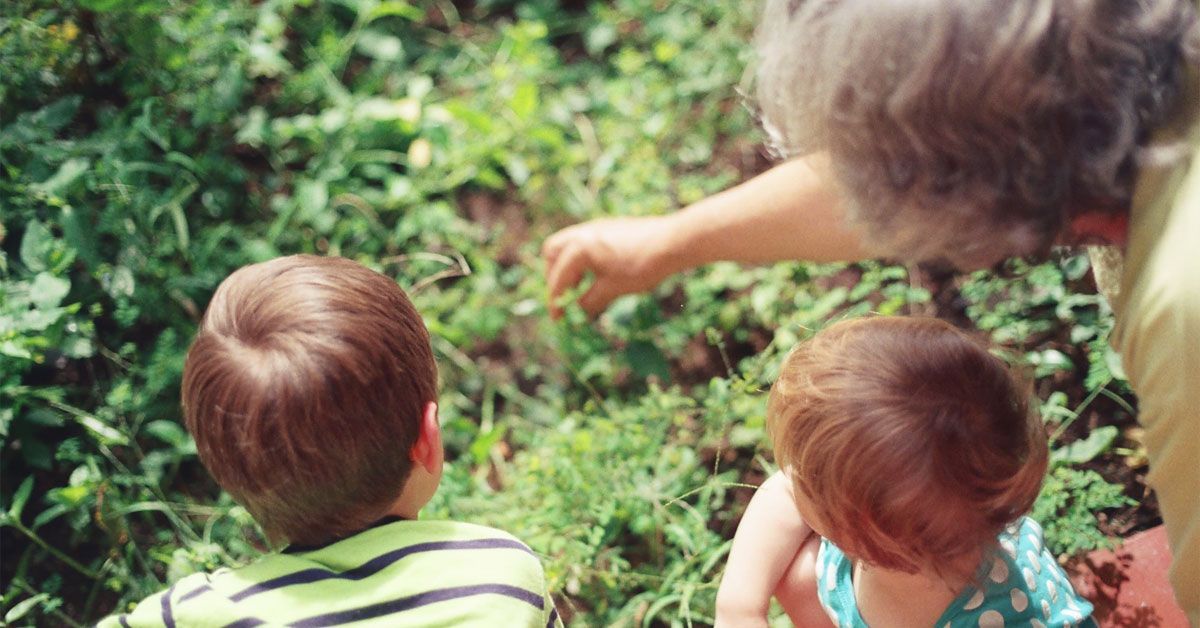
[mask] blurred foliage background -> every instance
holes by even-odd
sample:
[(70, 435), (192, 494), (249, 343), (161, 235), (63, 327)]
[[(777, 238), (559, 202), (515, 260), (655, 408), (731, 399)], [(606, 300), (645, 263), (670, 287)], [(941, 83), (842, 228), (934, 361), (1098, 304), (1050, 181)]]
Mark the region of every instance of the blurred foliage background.
[(767, 168), (754, 120), (744, 104), (754, 11), (747, 3), (655, 0), (233, 0), (217, 3), (170, 0), (16, 0), (0, 9), (0, 591), (5, 622), (17, 625), (81, 625), (122, 608), (191, 572), (241, 563), (268, 549), (249, 516), (208, 479), (180, 422), (178, 390), (184, 353), (214, 286), (237, 266), (297, 251), (351, 257), (396, 278), (425, 315), (439, 360), (448, 466), (445, 483), (427, 514), (501, 526), (525, 540), (542, 556), (564, 615), (575, 625), (703, 625), (711, 622), (716, 586), (737, 520), (755, 485), (773, 469), (763, 427), (764, 395), (784, 351), (831, 320), (870, 312), (936, 314), (991, 335), (1008, 358), (1033, 373), (1056, 463), (1035, 513), (1063, 558), (1156, 522), (1128, 389), (1105, 342), (1112, 318), (1078, 253), (966, 276), (898, 266), (781, 264), (757, 269), (718, 264), (671, 279), (651, 295), (623, 298), (593, 326), (575, 309), (559, 324), (547, 318), (539, 243), (557, 228), (592, 217), (667, 213)]

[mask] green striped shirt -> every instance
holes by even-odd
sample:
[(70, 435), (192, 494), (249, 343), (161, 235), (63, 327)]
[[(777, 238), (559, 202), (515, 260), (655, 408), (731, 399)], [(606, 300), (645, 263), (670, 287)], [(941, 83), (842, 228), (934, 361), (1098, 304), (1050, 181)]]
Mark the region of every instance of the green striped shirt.
[(503, 531), (459, 522), (391, 520), (331, 544), (315, 548), (292, 547), (242, 567), (190, 575), (142, 602), (131, 612), (106, 618), (99, 623), (100, 628), (287, 625), (292, 626), (505, 626), (543, 628), (563, 625), (549, 595), (540, 561), (526, 545)]

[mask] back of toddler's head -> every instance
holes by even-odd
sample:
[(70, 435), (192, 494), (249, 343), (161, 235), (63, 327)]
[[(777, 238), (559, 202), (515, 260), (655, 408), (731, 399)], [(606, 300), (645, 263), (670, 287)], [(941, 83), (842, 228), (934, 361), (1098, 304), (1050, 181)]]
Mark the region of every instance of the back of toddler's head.
[(184, 413), (203, 463), (221, 486), (246, 507), (272, 538), (306, 544), (322, 543), (363, 528), (384, 515), (399, 496), (412, 468), (411, 450), (418, 436), (423, 409), (436, 398), (436, 369), (426, 327), (410, 301), (393, 280), (346, 259), (296, 255), (247, 266), (233, 273), (217, 288), (187, 357), (182, 386)]
[(843, 321), (827, 328), (789, 353), (769, 397), (768, 416), (778, 464), (789, 471), (793, 484), (816, 508), (825, 534), (852, 557), (886, 568), (915, 571), (993, 547), (1000, 530), (1029, 510), (1038, 493), (1047, 463), (1047, 441), (1042, 423), (1029, 412), (1028, 391), (985, 345), (945, 322), (927, 318), (880, 317)]

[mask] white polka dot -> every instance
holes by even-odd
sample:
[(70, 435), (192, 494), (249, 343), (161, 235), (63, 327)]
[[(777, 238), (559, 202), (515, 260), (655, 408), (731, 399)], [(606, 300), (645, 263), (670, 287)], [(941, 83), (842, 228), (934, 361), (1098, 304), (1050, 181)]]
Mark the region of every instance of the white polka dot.
[(1083, 616), (1081, 612), (1073, 605), (1063, 610), (1062, 614), (1068, 619), (1072, 621), (1077, 621), (1082, 620)]
[(1033, 566), (1037, 573), (1041, 573), (1043, 568), (1040, 561), (1035, 553), (1031, 550), (1026, 552), (1026, 556), (1029, 562)]
[(1028, 606), (1029, 599), (1023, 591), (1013, 588), (1010, 593), (1012, 606), (1018, 613), (1023, 612)]
[(1011, 556), (1015, 558), (1016, 554), (1016, 548), (1014, 542), (1010, 539), (1005, 538), (1000, 540), (1000, 544), (1003, 549)]
[(1053, 581), (1046, 581), (1046, 591), (1051, 601), (1057, 602), (1058, 593), (1056, 585)]
[(1006, 562), (1000, 559), (996, 559), (993, 563), (989, 576), (994, 583), (1002, 583), (1006, 581), (1009, 575), (1009, 571)]
[(1039, 539), (1035, 536), (1031, 534), (1027, 534), (1025, 538), (1027, 542), (1035, 547), (1039, 547), (1041, 543)]
[(985, 593), (981, 590), (976, 590), (975, 594), (970, 598), (964, 606), (964, 610), (969, 611), (973, 610), (981, 606), (985, 598)]
[(1049, 620), (1051, 609), (1049, 602), (1045, 599), (1041, 599), (1041, 604), (1043, 615), (1045, 619)]
[(1052, 557), (1048, 556), (1044, 556), (1043, 565), (1046, 570), (1053, 574), (1059, 571), (1059, 565)]
[(1035, 576), (1033, 572), (1029, 569), (1025, 568), (1022, 573), (1026, 583), (1027, 587), (1030, 591), (1037, 591), (1037, 581)]
[(978, 624), (980, 628), (1003, 628), (1005, 624), (1003, 617), (998, 611), (992, 610), (988, 610), (981, 614), (979, 620)]
[(835, 566), (832, 562), (828, 564), (826, 572), (826, 586), (827, 590), (832, 591), (836, 589), (838, 585), (836, 575), (837, 575)]

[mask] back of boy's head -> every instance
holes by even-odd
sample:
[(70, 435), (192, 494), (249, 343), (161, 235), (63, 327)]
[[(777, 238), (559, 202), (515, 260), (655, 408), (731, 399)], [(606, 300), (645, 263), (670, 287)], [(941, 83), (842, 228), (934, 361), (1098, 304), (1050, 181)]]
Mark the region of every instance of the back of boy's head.
[(297, 255), (243, 267), (218, 286), (187, 356), (182, 386), (184, 414), (203, 463), (221, 486), (248, 509), (272, 539), (308, 544), (322, 543), (363, 528), (384, 515), (397, 499), (414, 466), (409, 454), (419, 434), (423, 410), (436, 396), (436, 368), (425, 324), (396, 282), (347, 259)]
[(840, 322), (824, 330), (786, 356), (780, 377), (770, 393), (768, 415), (777, 461), (812, 504), (827, 536), (850, 556), (881, 567), (912, 572), (922, 569), (940, 570), (956, 558), (993, 547), (1002, 528), (1028, 511), (1037, 495), (1048, 463), (1045, 430), (1028, 406), (1028, 393), (1001, 360), (989, 353), (985, 345), (942, 321), (923, 318), (881, 317)]

